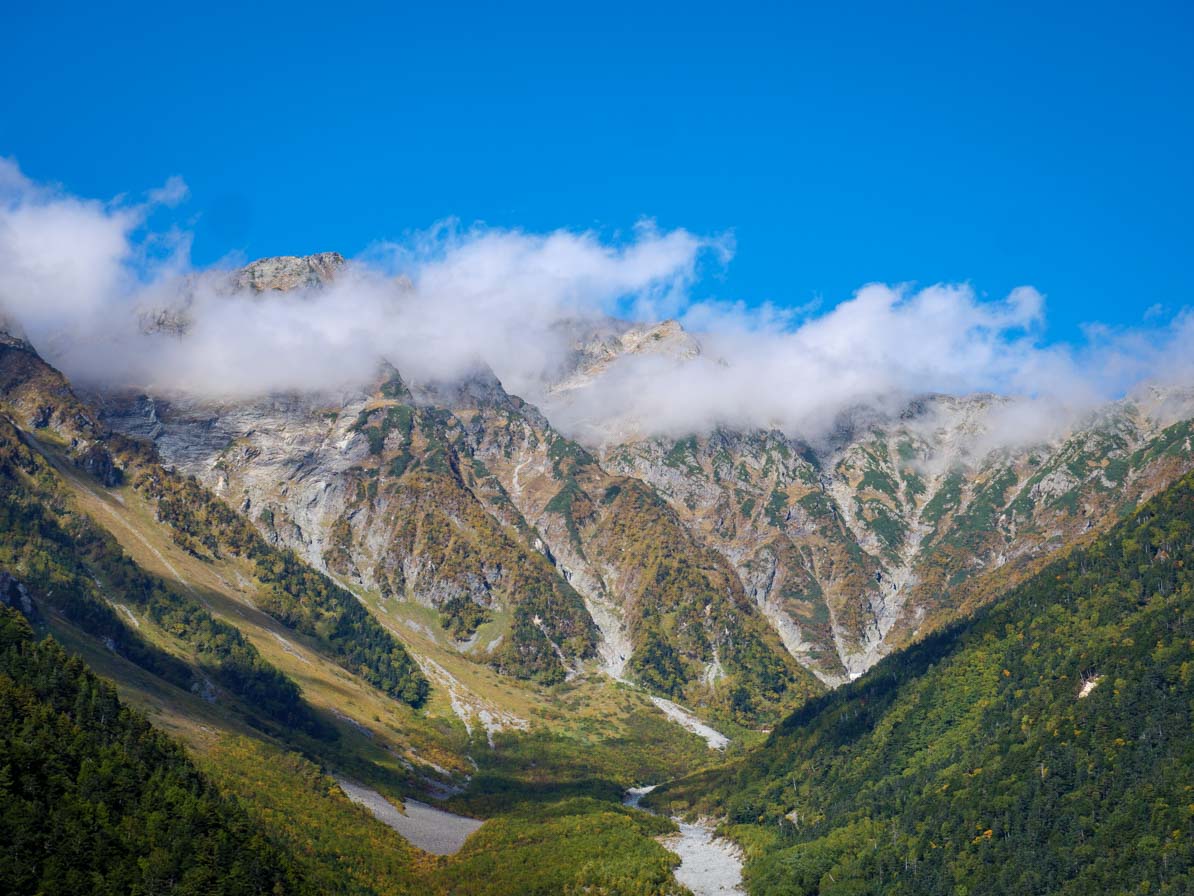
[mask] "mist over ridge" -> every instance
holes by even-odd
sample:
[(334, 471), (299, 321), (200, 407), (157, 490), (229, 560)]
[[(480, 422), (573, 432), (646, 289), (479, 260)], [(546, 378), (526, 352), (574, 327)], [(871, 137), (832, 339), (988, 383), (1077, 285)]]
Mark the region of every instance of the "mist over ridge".
[(401, 243), (382, 243), (312, 279), (288, 282), (286, 293), (264, 290), (237, 273), (243, 259), (197, 270), (189, 261), (190, 237), (184, 228), (151, 229), (152, 213), (184, 202), (188, 189), (178, 177), (139, 200), (96, 201), (28, 180), (13, 161), (0, 160), (0, 310), (53, 362), (81, 383), (231, 400), (290, 390), (313, 391), (350, 388), (370, 380), (383, 358), (413, 379), (449, 380), (487, 364), (508, 390), (540, 406), (557, 427), (591, 444), (611, 436), (678, 436), (722, 426), (741, 429), (772, 428), (815, 439), (849, 408), (871, 406), (894, 413), (915, 395), (990, 393), (1018, 398), (1001, 409), (993, 425), (1007, 441), (1039, 438), (1064, 421), (1145, 381), (1180, 385), (1191, 381), (1194, 316), (1187, 310), (1122, 331), (1091, 324), (1080, 346), (1048, 342), (1045, 297), (1029, 285), (992, 300), (968, 284), (868, 284), (834, 307), (797, 309), (707, 297), (703, 272), (732, 262), (733, 239), (638, 223), (629, 234), (607, 237), (588, 231), (531, 232), (442, 223)]

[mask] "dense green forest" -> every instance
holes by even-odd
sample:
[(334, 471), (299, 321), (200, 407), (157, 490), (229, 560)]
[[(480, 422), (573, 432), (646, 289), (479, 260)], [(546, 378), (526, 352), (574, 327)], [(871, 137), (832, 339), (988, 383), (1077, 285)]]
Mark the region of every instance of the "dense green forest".
[(1194, 886), (1194, 477), (1189, 475), (1090, 546), (1053, 563), (989, 610), (886, 660), (857, 682), (810, 703), (786, 720), (763, 747), (729, 767), (681, 782), (654, 796), (656, 804), (678, 810), (711, 809), (728, 814), (728, 829), (747, 847), (750, 891), (762, 894), (997, 894), (1190, 893)]
[(119, 701), (113, 688), (96, 677), (49, 638), (38, 643), (22, 614), (0, 605), (0, 891), (9, 894), (205, 894), (278, 894), (296, 891), (301, 886), (293, 866), (235, 802), (221, 795), (176, 745)]

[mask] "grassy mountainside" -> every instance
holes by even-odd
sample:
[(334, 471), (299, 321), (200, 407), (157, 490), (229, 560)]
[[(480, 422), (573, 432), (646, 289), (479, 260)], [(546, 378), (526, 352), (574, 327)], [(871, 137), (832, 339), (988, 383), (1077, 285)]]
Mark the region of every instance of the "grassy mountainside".
[(1093, 543), (1054, 563), (981, 614), (885, 660), (859, 681), (804, 707), (777, 729), (765, 746), (726, 769), (681, 783), (655, 798), (676, 808), (717, 808), (749, 851), (748, 878), (753, 892), (771, 894), (1186, 893), (1194, 886), (1194, 703), (1194, 476), (1188, 476)]
[[(31, 589), (45, 604), (131, 662), (177, 686), (209, 695), (217, 684), (240, 701), (251, 723), (301, 731), (320, 737), (333, 736), (303, 702), (297, 685), (265, 660), (237, 628), (214, 617), (197, 599), (177, 592), (161, 580), (144, 572), (125, 555), (114, 539), (83, 514), (76, 511), (45, 458), (25, 444), (18, 429), (8, 420), (0, 420), (0, 562), (10, 589)], [(133, 608), (153, 622), (173, 651), (146, 640), (139, 632)]]
[[(428, 684), (401, 644), (368, 613), (351, 594), (289, 553), (269, 545), (249, 522), (192, 480), (161, 465), (150, 445), (108, 432), (76, 397), (62, 375), (44, 363), (27, 343), (6, 338), (0, 345), (0, 391), (5, 409), (43, 441), (50, 452), (59, 447), (65, 459), (107, 486), (128, 482), (152, 503), (157, 521), (171, 527), (173, 541), (198, 559), (215, 560), (226, 554), (246, 560), (261, 587), (256, 599), (259, 606), (283, 624), (316, 640), (330, 658), (387, 694), (415, 706), (426, 699)], [(4, 439), (12, 447), (21, 439), (12, 423)], [(32, 474), (38, 463), (31, 451), (24, 453)], [(48, 489), (52, 478), (43, 472), (40, 482)]]
[(137, 470), (131, 477), (132, 486), (155, 502), (158, 519), (172, 529), (175, 541), (195, 556), (217, 559), (223, 552), (248, 560), (261, 587), (257, 603), (264, 611), (288, 627), (316, 640), (327, 655), (349, 671), (359, 675), (385, 694), (416, 707), (427, 697), (428, 683), (402, 645), (374, 619), (352, 594), (301, 562), (296, 555), (270, 546), (245, 519), (192, 480), (162, 469), (137, 443), (121, 441), (119, 458)]

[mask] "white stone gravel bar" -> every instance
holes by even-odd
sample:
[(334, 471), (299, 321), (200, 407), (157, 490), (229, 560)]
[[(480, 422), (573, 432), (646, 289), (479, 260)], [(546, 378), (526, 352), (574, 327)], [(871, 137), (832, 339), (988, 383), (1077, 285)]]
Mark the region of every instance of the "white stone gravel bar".
[(436, 855), (451, 855), (459, 851), (468, 837), (482, 825), (482, 821), (453, 814), (412, 799), (404, 799), (405, 815), (378, 792), (342, 779), (337, 779), (339, 785), (349, 799), (364, 807), (380, 821), (393, 829), (417, 848)]

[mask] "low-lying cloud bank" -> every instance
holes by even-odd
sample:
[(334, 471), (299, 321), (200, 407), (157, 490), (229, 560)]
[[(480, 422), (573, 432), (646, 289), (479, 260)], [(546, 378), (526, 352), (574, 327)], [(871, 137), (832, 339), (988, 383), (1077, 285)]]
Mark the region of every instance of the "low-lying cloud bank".
[[(14, 163), (0, 158), (0, 308), (52, 361), (82, 383), (188, 392), (211, 397), (242, 397), (280, 390), (336, 389), (366, 381), (384, 357), (410, 377), (449, 379), (485, 362), (510, 390), (542, 405), (563, 428), (591, 435), (616, 422), (649, 433), (683, 434), (720, 425), (780, 428), (795, 434), (816, 434), (844, 409), (861, 403), (899, 401), (926, 391), (959, 394), (982, 391), (1031, 396), (1047, 407), (1084, 408), (1147, 379), (1186, 383), (1194, 377), (1194, 315), (1185, 310), (1170, 321), (1119, 332), (1092, 326), (1082, 346), (1050, 345), (1044, 341), (1045, 299), (1031, 287), (1021, 287), (1000, 301), (983, 300), (968, 285), (941, 285), (919, 290), (872, 284), (824, 313), (811, 314), (694, 298), (703, 267), (729, 262), (731, 241), (641, 224), (627, 237), (606, 242), (591, 232), (542, 233), (440, 226), (400, 244), (378, 244), (323, 288), (261, 297), (229, 290), (228, 265), (201, 272), (189, 265), (189, 235), (179, 230), (150, 231), (145, 224), (153, 210), (185, 200), (186, 184), (175, 178), (140, 201), (82, 199), (28, 180)], [(674, 316), (701, 342), (697, 357), (646, 352), (620, 358), (584, 389), (549, 391), (575, 362), (576, 335), (614, 316), (644, 322)], [(164, 309), (187, 322), (184, 335), (168, 327), (146, 332), (145, 321)]]

